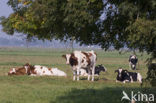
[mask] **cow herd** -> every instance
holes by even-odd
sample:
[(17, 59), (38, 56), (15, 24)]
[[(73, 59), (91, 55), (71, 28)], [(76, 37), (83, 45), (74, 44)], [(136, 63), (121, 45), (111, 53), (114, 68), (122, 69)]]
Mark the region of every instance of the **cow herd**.
[[(61, 56), (66, 59), (66, 64), (70, 65), (72, 69), (73, 75), (73, 80), (75, 80), (79, 81), (79, 77), (82, 76), (87, 76), (88, 78), (88, 80), (94, 81), (94, 76), (99, 76), (100, 74), (100, 72), (105, 72), (107, 71), (106, 66), (105, 68), (102, 64), (96, 66), (97, 56), (97, 55), (93, 50), (91, 51), (75, 51), (71, 53), (63, 55)], [(63, 71), (62, 71), (57, 68), (49, 68), (45, 66), (37, 65), (31, 65), (28, 63), (26, 63), (23, 67), (17, 68), (11, 68), (9, 72), (8, 71), (8, 75), (22, 75), (39, 76), (61, 76), (65, 77), (68, 75)], [(116, 78), (116, 82), (118, 82), (119, 81), (124, 83), (129, 82), (137, 81), (141, 83), (142, 81), (142, 77), (140, 73), (132, 72), (127, 71), (129, 70), (125, 70), (120, 67), (118, 70), (115, 70), (115, 73), (118, 73)], [(136, 56), (135, 55), (131, 55), (129, 58), (129, 64), (131, 69), (134, 70), (136, 69), (136, 65), (138, 60)]]

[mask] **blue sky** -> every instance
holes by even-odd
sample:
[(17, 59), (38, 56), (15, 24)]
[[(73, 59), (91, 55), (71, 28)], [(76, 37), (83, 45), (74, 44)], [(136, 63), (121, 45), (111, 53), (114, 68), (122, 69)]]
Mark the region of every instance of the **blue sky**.
[[(7, 1), (9, 0), (0, 0), (0, 17), (3, 16), (8, 17), (9, 15), (12, 11), (12, 9), (7, 5)], [(7, 37), (5, 38), (9, 37), (13, 37), (11, 36), (5, 35), (7, 34), (2, 31), (2, 26), (0, 24), (0, 37)]]

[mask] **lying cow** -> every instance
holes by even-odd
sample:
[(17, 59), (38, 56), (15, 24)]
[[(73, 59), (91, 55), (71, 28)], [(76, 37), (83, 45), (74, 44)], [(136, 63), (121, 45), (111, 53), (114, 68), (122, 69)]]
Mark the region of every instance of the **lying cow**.
[(45, 76), (43, 75), (52, 76), (67, 76), (66, 73), (65, 73), (62, 71), (56, 68), (48, 68), (44, 66), (36, 65), (35, 66), (29, 65), (28, 63), (26, 64), (21, 68), (14, 68), (10, 70), (12, 71), (9, 71), (8, 75), (24, 75), (39, 76)]
[[(100, 74), (100, 72), (106, 72), (107, 70), (102, 64), (101, 65), (97, 65), (95, 68), (95, 70), (94, 75), (99, 76)], [(81, 72), (80, 73), (80, 76), (84, 76), (85, 73), (86, 76), (88, 73), (88, 71), (86, 69), (84, 73), (84, 70), (82, 73), (83, 73), (82, 75)], [(82, 69), (79, 70), (81, 71)]]
[(89, 70), (88, 71), (88, 80), (90, 80), (90, 76), (92, 73), (92, 81), (94, 81), (94, 76), (96, 61), (97, 57), (96, 59), (96, 53), (93, 51), (89, 51), (85, 52), (81, 51), (74, 51), (74, 52), (70, 54), (62, 55), (62, 58), (63, 56), (66, 60), (66, 64), (70, 64), (72, 68), (73, 74), (73, 80), (74, 80), (76, 79), (76, 75), (77, 76), (77, 80), (79, 80), (80, 70), (81, 68)]
[(120, 68), (117, 70), (114, 71), (118, 73), (116, 78), (116, 82), (120, 81), (121, 82), (125, 83), (126, 82), (131, 82), (132, 83), (134, 81), (139, 81), (137, 82), (142, 83), (142, 77), (140, 73), (133, 72), (129, 72), (126, 70), (124, 70)]
[(98, 75), (101, 73), (99, 72), (106, 72), (107, 71), (106, 66), (105, 68), (102, 64), (95, 67), (95, 74)]
[(129, 60), (129, 68), (131, 68), (133, 70), (137, 69), (136, 68), (137, 63), (138, 61), (138, 57), (137, 59), (136, 55), (130, 55)]

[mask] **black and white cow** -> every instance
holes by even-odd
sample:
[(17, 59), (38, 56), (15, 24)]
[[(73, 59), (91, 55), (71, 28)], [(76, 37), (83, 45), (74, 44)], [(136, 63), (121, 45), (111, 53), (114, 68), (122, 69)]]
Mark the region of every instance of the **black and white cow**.
[(129, 68), (131, 68), (133, 70), (137, 69), (136, 68), (137, 63), (138, 61), (138, 57), (137, 59), (136, 55), (130, 55), (129, 60)]
[[(95, 71), (94, 75), (97, 76), (99, 76), (100, 72), (106, 72), (107, 71), (106, 66), (105, 68), (102, 64), (100, 65), (95, 66)], [(79, 72), (80, 76), (88, 76), (88, 70), (82, 69), (80, 69), (80, 74)]]
[(76, 75), (77, 76), (77, 80), (79, 80), (79, 74), (80, 76), (79, 72), (80, 74), (80, 69), (87, 69), (88, 71), (88, 80), (90, 80), (90, 76), (92, 73), (92, 81), (94, 81), (94, 75), (96, 62), (97, 58), (96, 54), (93, 50), (91, 51), (85, 51), (87, 52), (79, 51), (74, 51), (74, 52), (69, 54), (63, 55), (61, 56), (64, 57), (66, 60), (66, 64), (70, 64), (72, 68), (73, 74), (73, 80), (74, 80), (76, 79)]
[(139, 81), (137, 82), (142, 83), (142, 77), (140, 73), (133, 72), (129, 72), (126, 70), (124, 70), (120, 68), (117, 70), (115, 70), (115, 74), (117, 72), (118, 73), (116, 78), (116, 82), (120, 81), (121, 82), (125, 83), (126, 82), (131, 82), (132, 83), (134, 81)]
[[(102, 64), (100, 65), (95, 66), (95, 73), (94, 74), (98, 76), (99, 76), (100, 72), (106, 72), (107, 70)], [(88, 71), (87, 72), (88, 74)]]
[(95, 74), (98, 75), (101, 73), (99, 72), (106, 72), (107, 71), (106, 67), (105, 67), (101, 64), (102, 65), (97, 65), (95, 68)]

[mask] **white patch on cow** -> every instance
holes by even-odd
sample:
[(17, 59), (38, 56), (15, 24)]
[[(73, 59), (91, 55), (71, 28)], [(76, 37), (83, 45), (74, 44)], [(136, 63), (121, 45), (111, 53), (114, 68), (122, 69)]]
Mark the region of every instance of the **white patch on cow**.
[(137, 57), (134, 55), (130, 57), (132, 58), (130, 59), (135, 59)]
[(16, 70), (17, 69), (13, 68), (8, 72), (11, 73), (16, 73)]
[(132, 68), (136, 67), (134, 66), (136, 65), (132, 64)]
[(36, 74), (41, 76), (48, 75), (52, 75), (51, 71), (46, 67), (45, 66), (35, 65), (34, 68), (35, 66), (35, 70), (33, 70), (37, 73)]
[(131, 81), (131, 83), (133, 83), (133, 79), (131, 75), (130, 77)]
[(71, 54), (66, 54), (66, 64), (69, 64), (69, 60), (71, 56)]
[(122, 71), (122, 69), (119, 69), (119, 73), (123, 72)]
[(62, 71), (57, 68), (53, 68), (50, 70), (54, 73), (51, 75), (58, 76), (65, 76), (66, 78), (67, 74), (66, 73)]
[(28, 71), (28, 66), (24, 66), (24, 67), (26, 71), (27, 74)]
[(119, 69), (119, 77), (121, 77), (121, 75), (122, 69)]
[(88, 74), (85, 69), (80, 69), (80, 76), (88, 76)]
[(140, 73), (137, 73), (137, 79), (141, 84), (142, 82), (142, 77)]

